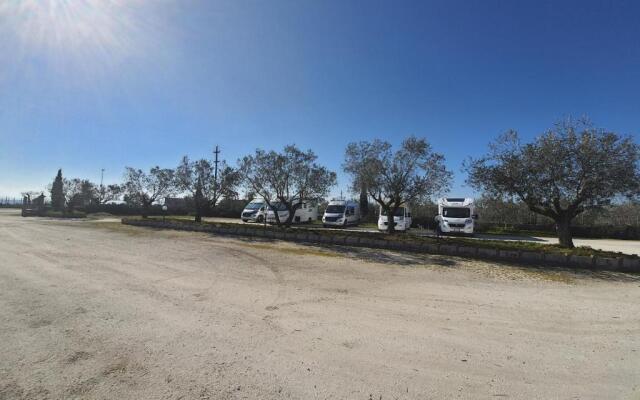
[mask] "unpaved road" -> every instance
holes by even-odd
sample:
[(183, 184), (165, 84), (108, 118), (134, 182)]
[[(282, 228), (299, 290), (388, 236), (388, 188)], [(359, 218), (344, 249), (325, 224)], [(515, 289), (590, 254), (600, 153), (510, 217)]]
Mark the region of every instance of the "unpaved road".
[(274, 242), (259, 242), (177, 232), (148, 230), (111, 223), (26, 219), (0, 212), (0, 399), (448, 399), (640, 399), (640, 279), (624, 274), (587, 274), (519, 268), (453, 259), (344, 248), (331, 249)]

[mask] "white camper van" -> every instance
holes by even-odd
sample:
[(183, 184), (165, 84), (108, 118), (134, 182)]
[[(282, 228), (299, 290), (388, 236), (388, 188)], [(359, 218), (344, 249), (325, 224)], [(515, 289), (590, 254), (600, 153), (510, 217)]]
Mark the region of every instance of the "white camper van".
[(266, 208), (267, 206), (263, 199), (255, 199), (246, 205), (241, 214), (241, 220), (244, 222), (255, 222), (262, 223), (266, 215)]
[[(310, 202), (304, 200), (295, 213), (291, 223), (297, 223), (312, 222), (318, 218), (318, 207)], [(281, 223), (287, 220), (289, 212), (283, 204), (279, 202), (274, 202), (271, 207), (267, 212), (266, 219), (267, 223), (273, 224), (276, 223), (275, 212), (278, 212), (278, 217)]]
[[(410, 207), (406, 204), (402, 204), (397, 210), (394, 219), (395, 224), (394, 229), (398, 231), (407, 231), (410, 229), (412, 222), (412, 216)], [(381, 231), (386, 231), (388, 226), (388, 217), (383, 209), (380, 206), (380, 212), (378, 222), (378, 229)]]
[(438, 214), (435, 218), (437, 226), (438, 233), (461, 233), (471, 235), (474, 231), (474, 220), (479, 217), (475, 213), (474, 203), (472, 198), (443, 198), (438, 200)]
[(350, 225), (357, 225), (360, 221), (360, 211), (358, 202), (350, 200), (330, 200), (322, 218), (323, 226), (328, 227), (344, 227)]

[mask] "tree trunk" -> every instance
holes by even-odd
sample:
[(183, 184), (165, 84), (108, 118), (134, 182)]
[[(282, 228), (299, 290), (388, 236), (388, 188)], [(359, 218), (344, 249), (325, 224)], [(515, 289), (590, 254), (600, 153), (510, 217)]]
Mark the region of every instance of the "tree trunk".
[(196, 185), (196, 190), (194, 196), (195, 219), (195, 222), (200, 223), (202, 220), (202, 210), (204, 201), (203, 197), (202, 188), (202, 182), (200, 178)]
[(202, 221), (202, 217), (204, 206), (202, 199), (195, 199), (194, 204), (195, 212), (195, 216), (194, 220), (199, 223)]
[(149, 207), (150, 205), (146, 203), (148, 202), (143, 201), (142, 210), (142, 218), (146, 219), (148, 217), (149, 211)]
[(364, 218), (368, 216), (369, 212), (368, 207), (369, 209), (367, 190), (366, 191), (366, 186), (362, 185), (359, 200), (360, 214), (361, 218)]
[(395, 229), (395, 214), (396, 210), (394, 209), (386, 209), (387, 219), (387, 233), (389, 234), (393, 234), (396, 232)]
[(287, 219), (285, 222), (285, 226), (288, 227), (290, 226), (292, 222), (295, 217), (295, 212), (297, 211), (298, 207), (299, 206), (294, 206), (290, 208), (287, 208), (289, 212), (289, 214)]
[(281, 226), (281, 222), (279, 216), (278, 210), (274, 209), (273, 209), (275, 221), (276, 221), (276, 226), (280, 227)]
[(571, 219), (567, 216), (561, 216), (556, 222), (557, 226), (557, 230), (559, 241), (560, 247), (570, 248), (574, 248), (574, 245), (572, 239), (571, 226), (570, 228)]

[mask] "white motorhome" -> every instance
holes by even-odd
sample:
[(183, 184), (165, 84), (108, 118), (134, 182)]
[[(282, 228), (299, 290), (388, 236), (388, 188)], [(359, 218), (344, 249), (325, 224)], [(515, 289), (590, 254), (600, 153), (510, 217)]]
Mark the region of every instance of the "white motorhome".
[(435, 218), (437, 226), (438, 233), (454, 233), (473, 234), (474, 230), (474, 220), (479, 217), (475, 213), (474, 202), (472, 198), (442, 198), (438, 200), (438, 214)]
[(345, 227), (349, 225), (357, 225), (360, 221), (360, 211), (358, 202), (351, 200), (336, 200), (334, 199), (329, 202), (322, 218), (323, 226), (328, 227)]
[[(291, 223), (299, 223), (312, 222), (318, 218), (318, 206), (308, 201), (303, 201), (295, 213)], [(275, 213), (276, 211), (278, 213), (278, 217), (281, 223), (287, 220), (289, 216), (289, 212), (286, 208), (285, 205), (279, 202), (274, 202), (267, 212), (266, 219), (267, 223), (276, 224)]]
[(266, 214), (266, 208), (267, 206), (263, 199), (254, 199), (246, 205), (241, 214), (241, 220), (244, 222), (256, 222), (260, 223), (263, 222)]
[[(407, 231), (410, 229), (412, 222), (412, 217), (411, 210), (408, 204), (402, 204), (397, 210), (394, 216), (394, 220), (395, 224), (394, 229), (398, 231)], [(380, 206), (380, 210), (378, 222), (378, 229), (381, 231), (386, 231), (388, 226), (388, 217), (385, 212)]]

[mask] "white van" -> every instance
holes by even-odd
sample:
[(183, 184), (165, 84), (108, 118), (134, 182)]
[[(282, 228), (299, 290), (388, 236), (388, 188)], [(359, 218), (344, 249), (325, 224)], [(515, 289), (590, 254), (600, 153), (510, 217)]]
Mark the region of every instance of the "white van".
[(254, 222), (263, 223), (266, 213), (266, 203), (261, 199), (254, 199), (246, 205), (241, 214), (241, 220), (244, 222)]
[[(411, 211), (409, 206), (403, 203), (397, 210), (394, 219), (395, 224), (394, 229), (398, 231), (407, 231), (411, 228), (412, 220)], [(388, 226), (388, 217), (382, 207), (380, 207), (380, 210), (378, 222), (378, 229), (381, 231), (386, 231)]]
[[(310, 202), (304, 200), (295, 212), (292, 223), (299, 223), (312, 222), (318, 218), (318, 207)], [(289, 212), (283, 204), (279, 202), (274, 202), (267, 212), (266, 217), (266, 222), (272, 224), (276, 223), (275, 212), (278, 212), (278, 217), (281, 223), (285, 222), (289, 216)]]
[(434, 218), (437, 224), (436, 228), (439, 234), (444, 233), (460, 233), (472, 235), (474, 231), (474, 221), (479, 216), (475, 213), (474, 202), (472, 198), (442, 198), (438, 200), (438, 215)]
[(358, 202), (351, 200), (331, 200), (325, 210), (322, 220), (324, 227), (344, 227), (350, 225), (357, 225), (360, 221), (360, 211)]

